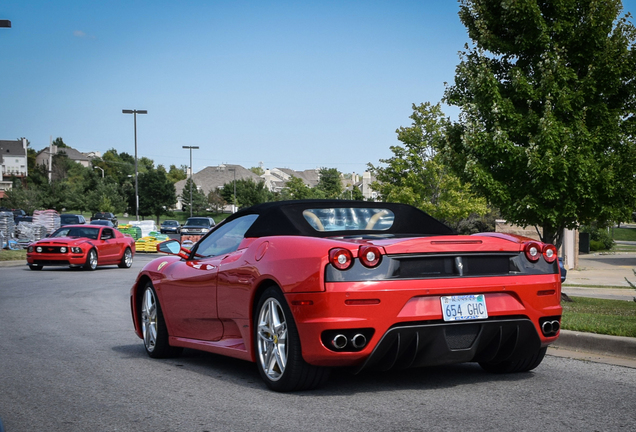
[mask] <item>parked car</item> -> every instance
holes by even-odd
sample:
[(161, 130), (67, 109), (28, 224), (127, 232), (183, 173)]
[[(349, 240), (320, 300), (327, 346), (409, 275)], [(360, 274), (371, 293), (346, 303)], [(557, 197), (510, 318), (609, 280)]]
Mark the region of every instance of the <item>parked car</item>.
[(115, 228), (118, 226), (118, 222), (117, 218), (113, 213), (107, 212), (98, 212), (93, 215), (90, 220), (91, 222), (95, 220), (108, 220), (112, 222)]
[(31, 222), (33, 221), (33, 217), (31, 216), (19, 216), (14, 219), (15, 226), (22, 222)]
[(160, 228), (160, 233), (165, 234), (171, 234), (169, 233), (179, 234), (181, 231), (181, 226), (178, 221), (174, 220), (166, 220), (161, 223)]
[(90, 225), (97, 226), (105, 226), (113, 228), (116, 228), (110, 220), (94, 220), (90, 222)]
[(139, 274), (131, 290), (131, 311), (136, 334), (142, 338), (147, 354), (153, 358), (176, 356), (185, 346), (254, 362), (267, 387), (276, 391), (308, 389), (321, 385), (327, 378), (331, 367), (348, 367), (354, 370), (404, 368), (477, 361), (484, 370), (495, 373), (526, 372), (541, 364), (548, 346), (559, 336), (561, 316), (559, 267), (556, 247), (524, 237), (498, 233), (457, 235), (452, 229), (418, 209), (402, 204), (336, 200), (308, 200), (265, 203), (239, 211), (220, 223), (187, 251), (175, 239), (158, 244), (158, 251), (174, 254), (148, 263)]
[(181, 234), (195, 235), (199, 235), (207, 233), (211, 228), (215, 226), (215, 222), (213, 218), (209, 217), (189, 217), (186, 222), (181, 228)]
[(86, 221), (83, 215), (79, 214), (61, 214), (60, 217), (60, 226), (79, 224), (86, 224)]
[(95, 270), (96, 266), (109, 265), (117, 265), (122, 268), (131, 268), (135, 251), (135, 242), (133, 238), (123, 234), (114, 228), (88, 225), (68, 225), (58, 229), (48, 237), (31, 244), (27, 250), (27, 262), (31, 270), (40, 270), (45, 266), (61, 266), (82, 267), (88, 270)]

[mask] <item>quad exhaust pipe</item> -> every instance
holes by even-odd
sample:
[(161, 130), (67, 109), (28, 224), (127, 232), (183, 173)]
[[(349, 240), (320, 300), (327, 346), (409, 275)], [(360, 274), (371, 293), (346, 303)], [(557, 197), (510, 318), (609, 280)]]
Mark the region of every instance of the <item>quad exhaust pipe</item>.
[(342, 334), (338, 334), (333, 337), (333, 338), (331, 342), (333, 347), (337, 349), (341, 349), (345, 348), (348, 342), (348, 340), (346, 336)]
[(544, 335), (551, 335), (556, 334), (559, 330), (560, 328), (560, 324), (558, 320), (552, 320), (550, 321), (546, 321), (542, 324), (541, 328)]
[(367, 341), (365, 336), (362, 334), (356, 334), (351, 340), (352, 345), (355, 349), (359, 349), (363, 348), (366, 344)]
[(367, 343), (367, 339), (362, 333), (356, 333), (350, 340), (343, 334), (337, 334), (331, 339), (331, 344), (335, 349), (340, 350), (344, 349), (350, 342), (352, 347), (357, 350), (362, 349)]

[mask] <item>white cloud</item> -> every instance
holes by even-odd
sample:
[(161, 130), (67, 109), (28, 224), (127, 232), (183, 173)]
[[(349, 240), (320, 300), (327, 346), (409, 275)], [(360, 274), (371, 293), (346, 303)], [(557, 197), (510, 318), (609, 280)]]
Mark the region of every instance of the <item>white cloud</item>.
[(74, 36), (80, 38), (95, 39), (95, 36), (89, 35), (84, 32), (85, 31), (77, 30), (76, 30), (72, 32)]

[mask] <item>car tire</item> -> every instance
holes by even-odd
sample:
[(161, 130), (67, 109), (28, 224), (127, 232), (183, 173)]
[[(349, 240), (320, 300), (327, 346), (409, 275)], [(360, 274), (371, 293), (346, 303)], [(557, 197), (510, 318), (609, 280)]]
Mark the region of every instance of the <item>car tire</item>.
[(128, 247), (127, 246), (122, 256), (122, 258), (119, 264), (117, 265), (121, 268), (129, 268), (132, 266), (133, 258), (132, 252), (130, 248)]
[(38, 271), (43, 269), (43, 266), (41, 265), (33, 264), (29, 264), (30, 271), (31, 270)]
[(92, 249), (88, 252), (87, 256), (86, 261), (83, 267), (86, 270), (92, 271), (96, 269), (97, 265), (97, 254), (95, 250), (96, 249)]
[(492, 362), (480, 362), (479, 365), (486, 371), (492, 373), (511, 373), (526, 372), (535, 369), (542, 362), (547, 350), (546, 346), (533, 354), (523, 358), (513, 361), (505, 361), (496, 363)]
[(169, 336), (159, 301), (155, 289), (150, 281), (145, 285), (141, 300), (139, 314), (145, 350), (151, 358), (168, 358), (177, 356), (184, 350), (180, 347), (173, 347), (168, 344)]
[(253, 330), (254, 347), (257, 366), (262, 379), (271, 390), (282, 392), (314, 389), (324, 384), (327, 380), (330, 372), (328, 368), (314, 366), (306, 363), (302, 357), (301, 346), (297, 329), (292, 314), (282, 293), (278, 287), (273, 286), (266, 289), (261, 296), (254, 311)]

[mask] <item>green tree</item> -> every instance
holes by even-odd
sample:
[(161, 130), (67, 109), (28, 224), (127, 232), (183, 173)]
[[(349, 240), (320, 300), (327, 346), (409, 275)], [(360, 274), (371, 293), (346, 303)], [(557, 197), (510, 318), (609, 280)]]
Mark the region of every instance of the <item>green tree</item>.
[(562, 230), (595, 220), (602, 223), (610, 220), (625, 221), (636, 206), (636, 180), (633, 174), (636, 163), (635, 136), (636, 80), (635, 28), (622, 13), (620, 0), (555, 0), (550, 2), (533, 0), (461, 0), (459, 16), (474, 43), (462, 53), (453, 85), (446, 89), (445, 101), (460, 108), (459, 120), (450, 127), (445, 150), (457, 174), (470, 183), (501, 211), (502, 217), (522, 226), (535, 225), (543, 228), (543, 241), (560, 245)]
[[(265, 186), (265, 184), (262, 180), (257, 183), (251, 179), (236, 179), (236, 203), (239, 208), (243, 208), (266, 202), (273, 201), (275, 197)], [(234, 203), (234, 181), (222, 185), (224, 186), (218, 192), (227, 203)]]
[(177, 201), (175, 186), (168, 178), (164, 170), (150, 168), (146, 165), (146, 171), (139, 174), (138, 184), (139, 196), (139, 214), (143, 216), (155, 215), (158, 225), (160, 216), (168, 213), (171, 207), (175, 205)]
[(315, 189), (323, 193), (325, 198), (331, 199), (336, 198), (340, 198), (343, 192), (343, 187), (341, 179), (341, 173), (335, 168), (328, 168), (324, 167), (319, 170), (319, 181)]
[(218, 191), (213, 190), (208, 193), (207, 201), (210, 207), (213, 208), (215, 213), (219, 213), (224, 206), (226, 205), (226, 201), (223, 198), (219, 193)]
[(168, 179), (173, 183), (175, 183), (181, 180), (183, 180), (187, 179), (187, 168), (185, 165), (181, 165), (178, 169), (175, 164), (171, 165), (170, 166), (168, 172)]
[(263, 175), (266, 172), (260, 166), (258, 167), (251, 167), (249, 170), (253, 172), (255, 174), (259, 176)]
[(119, 186), (111, 178), (110, 180), (106, 178), (102, 181), (101, 177), (88, 192), (86, 198), (86, 207), (91, 213), (100, 212), (108, 212), (119, 213), (125, 211), (127, 207), (127, 203), (124, 197), (121, 193)]
[(484, 215), (487, 211), (486, 199), (474, 196), (469, 185), (462, 184), (457, 176), (453, 174), (443, 162), (438, 150), (446, 140), (445, 129), (448, 123), (443, 114), (439, 104), (424, 103), (418, 106), (413, 105), (413, 114), (409, 117), (414, 121), (410, 127), (401, 127), (396, 131), (399, 140), (404, 145), (389, 147), (395, 156), (380, 161), (385, 167), (368, 166), (377, 179), (371, 186), (380, 193), (382, 200), (389, 202), (398, 202), (412, 205), (453, 226), (457, 226), (458, 222), (472, 214)]
[(5, 196), (2, 201), (2, 206), (24, 210), (28, 214), (32, 214), (34, 210), (38, 209), (42, 207), (41, 193), (39, 189), (34, 187), (28, 188), (23, 187), (20, 182), (16, 182), (13, 186), (13, 188), (6, 191)]
[(192, 210), (193, 214), (199, 214), (205, 211), (208, 206), (208, 199), (204, 193), (199, 190), (195, 182), (189, 178), (188, 178), (180, 195), (182, 204), (182, 208), (184, 212), (190, 212), (190, 186), (192, 183)]
[(313, 193), (312, 189), (305, 184), (302, 179), (292, 176), (286, 183), (286, 188), (282, 192), (281, 198), (287, 200), (295, 200), (308, 199), (313, 197)]

